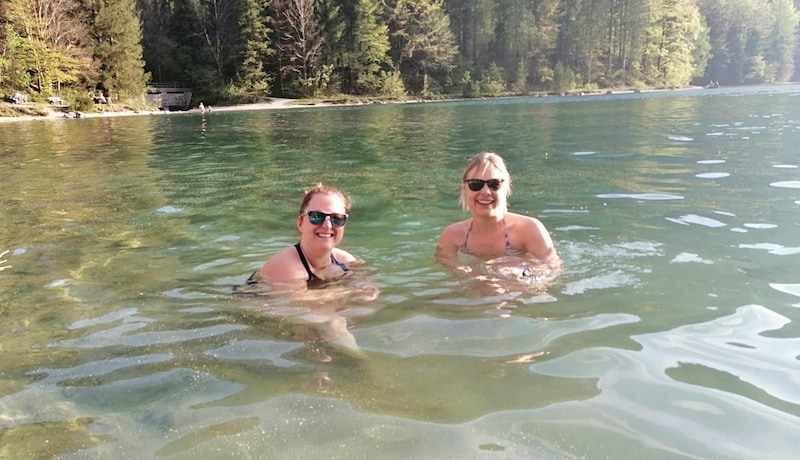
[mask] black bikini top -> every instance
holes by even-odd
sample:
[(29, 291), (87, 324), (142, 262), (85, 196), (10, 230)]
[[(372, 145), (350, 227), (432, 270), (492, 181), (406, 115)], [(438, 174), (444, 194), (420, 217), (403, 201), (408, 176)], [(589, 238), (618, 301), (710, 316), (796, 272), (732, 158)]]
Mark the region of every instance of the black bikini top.
[[(317, 286), (331, 280), (323, 280), (318, 277), (313, 273), (301, 248), (299, 243), (293, 245), (297, 251), (300, 260), (308, 274), (308, 278), (307, 279), (309, 287)], [(330, 259), (332, 264), (334, 264), (340, 267), (344, 272), (350, 271), (346, 264), (337, 261), (332, 253)]]
[[(307, 282), (309, 288), (318, 287), (332, 280), (322, 280), (312, 272), (309, 264), (301, 248), (299, 243), (294, 245), (300, 260), (308, 275)], [(258, 271), (254, 271), (246, 281), (246, 285), (251, 286), (259, 285), (256, 277)], [(331, 263), (332, 263), (338, 266), (345, 272), (349, 272), (349, 267), (345, 264), (337, 261), (333, 254), (331, 254)]]

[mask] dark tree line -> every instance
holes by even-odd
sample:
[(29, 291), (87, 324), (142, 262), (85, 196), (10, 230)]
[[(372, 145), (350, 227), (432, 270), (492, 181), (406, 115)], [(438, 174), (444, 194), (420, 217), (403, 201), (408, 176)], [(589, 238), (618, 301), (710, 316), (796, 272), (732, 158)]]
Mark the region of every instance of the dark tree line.
[(788, 81), (799, 76), (800, 58), (798, 5), (791, 0), (0, 0), (0, 90), (52, 94), (62, 91), (85, 92), (100, 91), (125, 97), (141, 97), (148, 82), (178, 82), (193, 86), (196, 95), (208, 101), (246, 102), (263, 100), (269, 95), (304, 97), (340, 94), (392, 97), (416, 96), (525, 94), (534, 91), (598, 90), (604, 88), (668, 88), (715, 81), (725, 85)]

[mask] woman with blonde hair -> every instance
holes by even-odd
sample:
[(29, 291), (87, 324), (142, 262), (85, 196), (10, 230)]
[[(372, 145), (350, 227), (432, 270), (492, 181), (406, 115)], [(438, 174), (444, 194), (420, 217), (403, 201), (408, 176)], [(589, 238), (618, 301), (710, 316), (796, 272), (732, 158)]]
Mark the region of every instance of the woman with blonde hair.
[(531, 262), (553, 266), (560, 262), (550, 235), (541, 221), (535, 218), (508, 211), (508, 198), (511, 193), (512, 182), (504, 160), (497, 153), (483, 152), (474, 156), (467, 164), (462, 175), (460, 196), (459, 201), (463, 209), (471, 214), (470, 218), (447, 226), (441, 233), (436, 254), (437, 260), (444, 265), (462, 272), (471, 272), (473, 268), (460, 262), (459, 253), (474, 257), (480, 260), (489, 261), (507, 256), (519, 257)]

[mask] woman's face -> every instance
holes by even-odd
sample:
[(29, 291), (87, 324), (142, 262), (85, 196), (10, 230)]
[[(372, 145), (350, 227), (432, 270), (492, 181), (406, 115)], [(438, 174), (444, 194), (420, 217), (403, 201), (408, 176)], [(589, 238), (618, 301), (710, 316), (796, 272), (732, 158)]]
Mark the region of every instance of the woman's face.
[(312, 196), (308, 204), (299, 217), (297, 223), (304, 249), (308, 250), (315, 249), (321, 251), (331, 251), (342, 241), (345, 231), (345, 226), (336, 227), (333, 223), (334, 218), (327, 216), (319, 223), (312, 223), (308, 211), (317, 211), (326, 214), (345, 215), (345, 204), (340, 196), (333, 194), (318, 193)]
[[(508, 177), (499, 170), (489, 164), (471, 169), (465, 176), (465, 180), (462, 184), (462, 191), (465, 203), (472, 214), (476, 216), (501, 216), (507, 211), (508, 181)], [(473, 182), (471, 185), (475, 188), (480, 187), (477, 191), (473, 191), (470, 187), (469, 181)], [(480, 181), (489, 181), (481, 185)], [(496, 191), (491, 189), (497, 185)]]

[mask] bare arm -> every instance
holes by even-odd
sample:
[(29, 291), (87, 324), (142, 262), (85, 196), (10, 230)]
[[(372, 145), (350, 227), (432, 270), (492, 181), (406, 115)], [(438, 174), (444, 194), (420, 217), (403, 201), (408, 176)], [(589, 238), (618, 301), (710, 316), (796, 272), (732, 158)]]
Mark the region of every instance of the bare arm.
[[(348, 298), (353, 301), (368, 302), (376, 299), (380, 293), (380, 289), (367, 280), (359, 277), (357, 272), (351, 272), (346, 285), (332, 285), (322, 289), (308, 290), (307, 284), (308, 274), (299, 259), (293, 246), (277, 253), (267, 260), (255, 277), (263, 292), (304, 301), (314, 301), (320, 303), (325, 303)], [(336, 248), (333, 254), (338, 262), (348, 264), (352, 267), (363, 264), (362, 260), (356, 258), (349, 252)], [(331, 265), (317, 275), (324, 279), (337, 279), (343, 275), (341, 268)]]
[(558, 257), (553, 241), (548, 231), (542, 222), (535, 218), (524, 216), (518, 216), (518, 229), (517, 234), (522, 243), (523, 247), (529, 255), (538, 260), (544, 262)]
[(264, 283), (277, 284), (296, 284), (300, 281), (305, 281), (308, 276), (297, 255), (296, 250), (291, 246), (280, 251), (269, 258), (258, 272), (257, 281)]
[(549, 233), (543, 223), (537, 219), (530, 217), (523, 216), (521, 228), (524, 247), (528, 254), (534, 264), (527, 268), (529, 276), (545, 279), (553, 279), (561, 272), (562, 262), (555, 248), (555, 246)]
[(442, 265), (462, 273), (470, 273), (472, 269), (468, 266), (462, 265), (458, 257), (458, 252), (463, 235), (461, 235), (460, 222), (449, 226), (444, 229), (440, 236), (435, 255), (436, 261)]
[(333, 249), (333, 254), (337, 261), (344, 263), (350, 263), (357, 262), (361, 263), (362, 261), (346, 251), (338, 248)]

